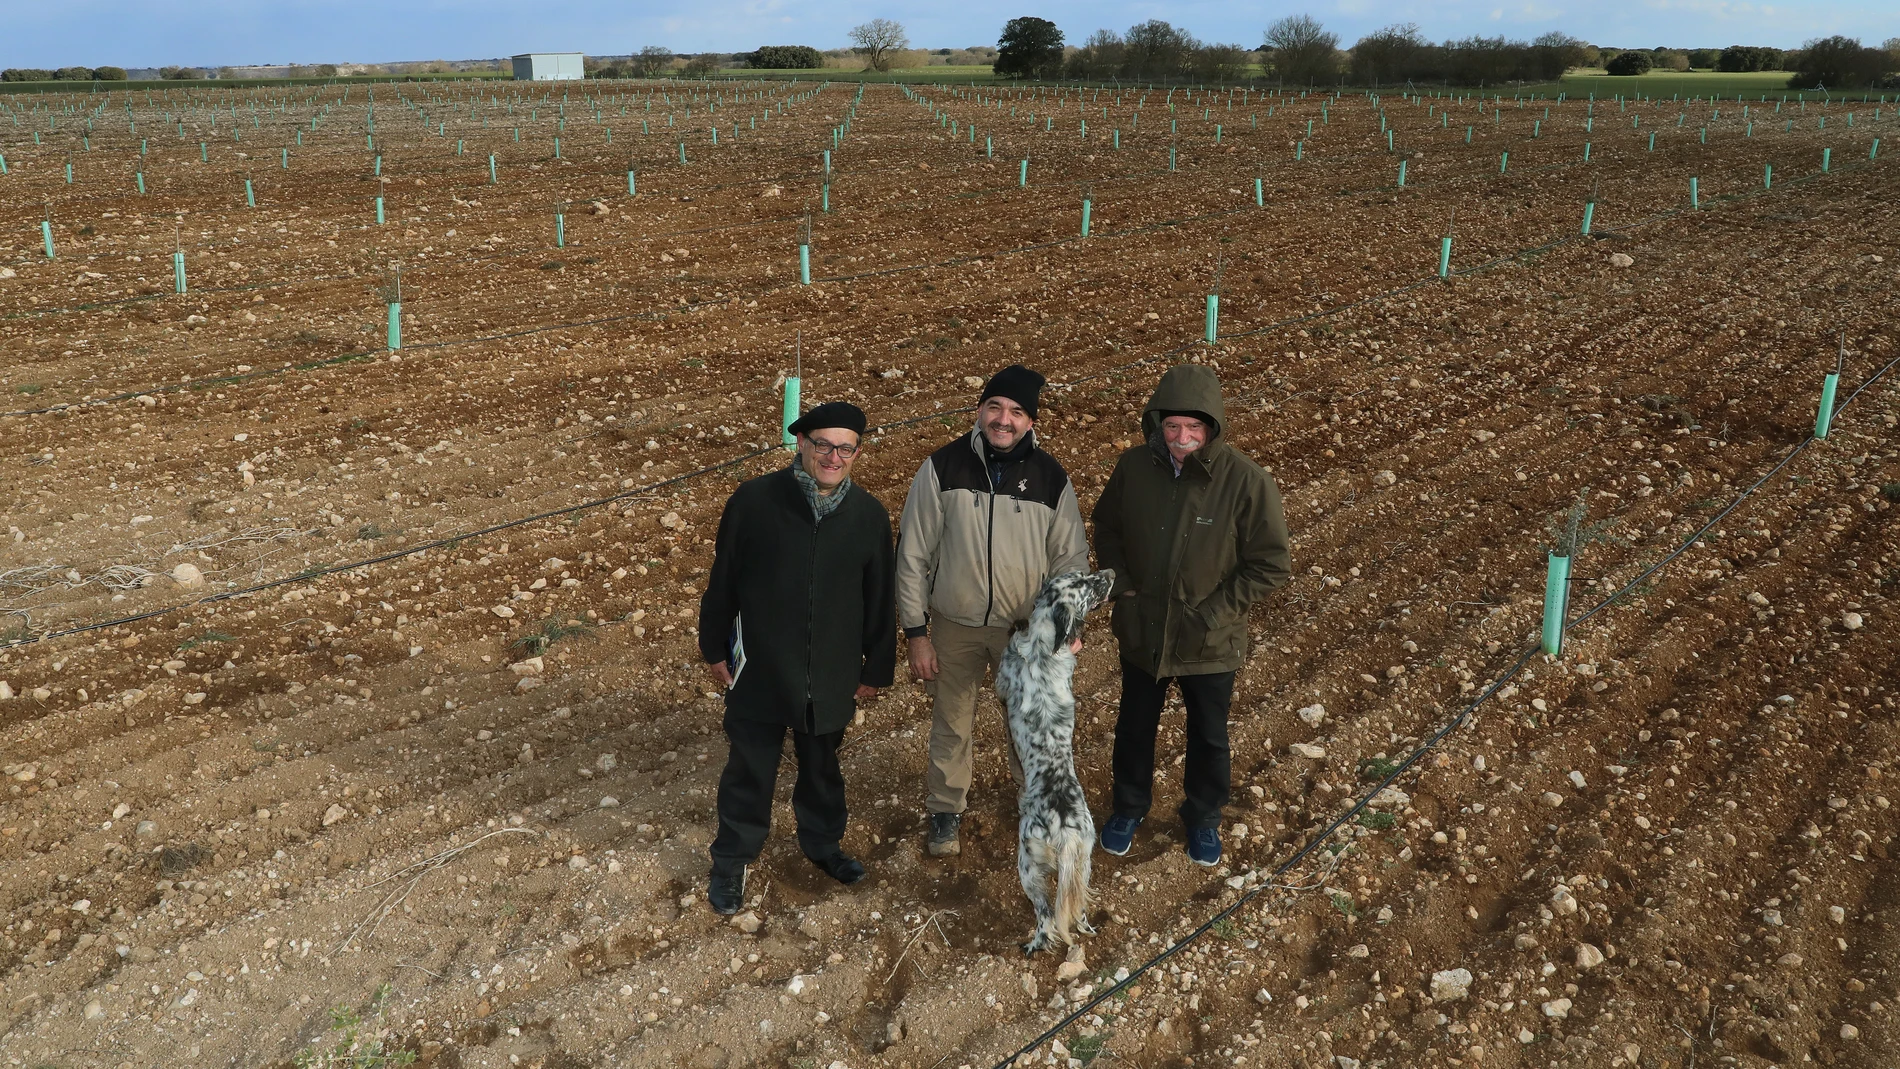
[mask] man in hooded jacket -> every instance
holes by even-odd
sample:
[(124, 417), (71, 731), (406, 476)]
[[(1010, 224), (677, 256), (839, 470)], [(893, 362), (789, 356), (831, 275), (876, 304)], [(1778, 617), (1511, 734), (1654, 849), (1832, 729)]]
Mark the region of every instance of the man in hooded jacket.
[(1123, 453), (1093, 511), (1098, 566), (1115, 571), (1111, 628), (1119, 641), (1123, 684), (1112, 759), (1113, 787), (1110, 815), (1100, 836), (1105, 851), (1125, 855), (1150, 808), (1158, 724), (1170, 683), (1178, 684), (1186, 709), (1186, 750), (1180, 815), (1188, 833), (1187, 852), (1195, 863), (1211, 866), (1220, 860), (1219, 823), (1230, 789), (1228, 718), (1236, 672), (1247, 660), (1249, 610), (1253, 602), (1290, 579), (1289, 541), (1280, 496), (1272, 476), (1222, 439), (1224, 408), (1218, 379), (1209, 367), (1183, 363), (1165, 373), (1141, 416), (1145, 441)]

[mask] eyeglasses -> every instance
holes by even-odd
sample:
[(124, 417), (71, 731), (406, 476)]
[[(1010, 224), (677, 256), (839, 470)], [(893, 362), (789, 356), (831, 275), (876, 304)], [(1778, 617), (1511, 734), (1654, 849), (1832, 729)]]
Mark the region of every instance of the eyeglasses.
[(815, 439), (807, 439), (814, 453), (821, 458), (829, 458), (835, 454), (843, 459), (850, 460), (859, 452), (860, 446), (853, 444), (835, 444)]

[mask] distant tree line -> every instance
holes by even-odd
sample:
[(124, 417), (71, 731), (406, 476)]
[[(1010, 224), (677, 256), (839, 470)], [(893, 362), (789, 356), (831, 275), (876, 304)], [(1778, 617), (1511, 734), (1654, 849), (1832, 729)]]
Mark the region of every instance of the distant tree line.
[(1788, 65), (1796, 72), (1789, 82), (1790, 88), (1801, 89), (1900, 88), (1900, 38), (1888, 39), (1881, 48), (1862, 46), (1858, 39), (1838, 35), (1806, 42)]
[(1269, 25), (1257, 51), (1235, 45), (1206, 43), (1163, 20), (1147, 20), (1123, 32), (1098, 29), (1077, 46), (1067, 43), (1063, 31), (1047, 18), (1013, 18), (1003, 28), (992, 70), (1001, 77), (1032, 79), (1229, 82), (1265, 79), (1287, 85), (1389, 85), (1411, 83), (1482, 86), (1555, 81), (1574, 68), (1604, 65), (1610, 74), (1644, 74), (1653, 70), (1794, 71), (1791, 88), (1838, 88), (1900, 87), (1900, 37), (1874, 49), (1846, 36), (1812, 40), (1796, 51), (1739, 45), (1721, 49), (1603, 49), (1561, 32), (1550, 32), (1528, 41), (1479, 35), (1433, 44), (1414, 23), (1387, 25), (1341, 50), (1338, 37), (1309, 15), (1292, 15)]
[(126, 71), (122, 68), (114, 66), (91, 68), (79, 66), (54, 69), (10, 68), (0, 71), (0, 81), (9, 82), (58, 80), (65, 81), (118, 81), (127, 79)]

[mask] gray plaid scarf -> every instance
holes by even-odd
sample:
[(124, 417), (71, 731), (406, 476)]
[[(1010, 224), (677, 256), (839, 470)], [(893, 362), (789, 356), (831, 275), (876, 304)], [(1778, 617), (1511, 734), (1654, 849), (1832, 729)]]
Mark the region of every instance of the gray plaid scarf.
[(817, 521), (821, 522), (841, 505), (853, 485), (848, 475), (829, 495), (820, 493), (818, 484), (805, 469), (800, 459), (794, 459), (791, 468), (813, 511)]

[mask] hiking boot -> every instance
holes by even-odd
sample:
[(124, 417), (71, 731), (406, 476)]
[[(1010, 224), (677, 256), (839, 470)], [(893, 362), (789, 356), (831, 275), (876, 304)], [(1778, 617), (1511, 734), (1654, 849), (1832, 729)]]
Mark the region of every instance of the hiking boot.
[(840, 852), (823, 859), (810, 858), (811, 862), (843, 885), (850, 886), (859, 882), (866, 876), (866, 869), (862, 863)]
[(1186, 851), (1191, 861), (1203, 867), (1213, 867), (1219, 864), (1222, 854), (1222, 847), (1218, 829), (1213, 827), (1188, 830)]
[(1100, 842), (1103, 850), (1114, 856), (1126, 856), (1131, 848), (1133, 835), (1142, 823), (1144, 818), (1123, 816), (1111, 816), (1100, 833)]
[(715, 871), (710, 877), (707, 898), (709, 904), (715, 913), (725, 916), (737, 914), (742, 907), (745, 878), (745, 871), (743, 867), (737, 874), (721, 874)]
[(930, 829), (927, 850), (930, 855), (939, 857), (960, 855), (960, 842), (958, 836), (960, 821), (960, 813), (929, 813)]

